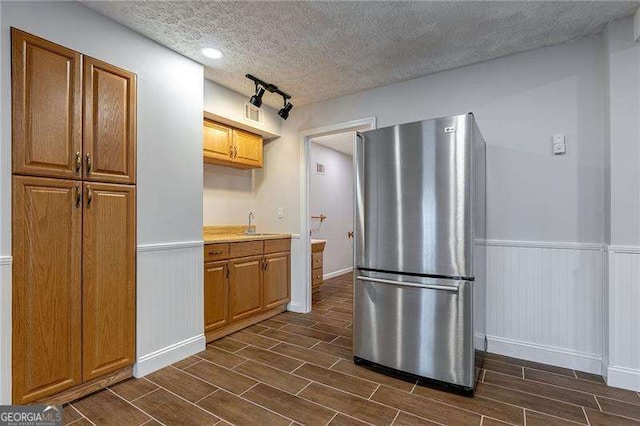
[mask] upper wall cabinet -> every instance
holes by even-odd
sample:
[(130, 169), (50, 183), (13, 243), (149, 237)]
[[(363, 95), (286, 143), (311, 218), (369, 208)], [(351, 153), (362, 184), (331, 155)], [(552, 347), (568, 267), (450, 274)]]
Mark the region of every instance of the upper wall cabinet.
[(259, 168), (263, 167), (263, 141), (261, 136), (257, 135), (208, 120), (204, 120), (203, 141), (203, 154), (204, 162), (214, 164), (244, 169)]
[(132, 73), (89, 57), (84, 56), (84, 103), (85, 107), (84, 128), (85, 179), (104, 182), (125, 183), (135, 183), (136, 157), (136, 76)]
[(81, 178), (82, 122), (81, 55), (74, 51), (12, 28), (12, 111), (13, 169), (14, 173), (76, 179)]
[(12, 29), (12, 85), (13, 173), (38, 176), (88, 180), (117, 183), (135, 183), (136, 159), (136, 80), (135, 74), (105, 63), (16, 29)]

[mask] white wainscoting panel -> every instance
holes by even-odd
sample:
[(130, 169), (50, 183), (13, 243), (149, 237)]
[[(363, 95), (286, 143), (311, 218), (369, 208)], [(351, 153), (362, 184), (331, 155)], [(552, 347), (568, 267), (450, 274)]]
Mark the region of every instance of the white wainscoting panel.
[(7, 405), (11, 404), (11, 334), (12, 327), (11, 318), (11, 300), (12, 290), (11, 286), (12, 256), (0, 256), (0, 405)]
[(203, 241), (190, 241), (175, 243), (144, 245), (138, 246), (137, 272), (137, 361), (134, 367), (134, 376), (141, 377), (205, 349), (203, 302)]
[(603, 315), (602, 302), (603, 292), (602, 245), (566, 243), (487, 240), (486, 244), (487, 266), (487, 334), (489, 351), (531, 360), (600, 374), (603, 342)]
[(609, 265), (608, 296), (608, 310), (609, 314), (608, 335), (608, 358), (607, 383), (612, 386), (640, 391), (640, 247), (610, 246), (608, 250)]

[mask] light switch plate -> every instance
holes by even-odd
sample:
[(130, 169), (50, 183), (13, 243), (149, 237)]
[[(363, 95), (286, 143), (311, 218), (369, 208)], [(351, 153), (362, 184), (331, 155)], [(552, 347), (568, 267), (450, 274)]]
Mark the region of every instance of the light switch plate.
[(284, 218), (285, 214), (284, 209), (283, 207), (278, 207), (277, 210), (277, 218), (281, 219)]

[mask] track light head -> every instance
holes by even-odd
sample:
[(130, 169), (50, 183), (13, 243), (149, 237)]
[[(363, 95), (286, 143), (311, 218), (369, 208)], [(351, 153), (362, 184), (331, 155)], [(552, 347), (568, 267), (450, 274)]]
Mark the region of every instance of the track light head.
[(262, 98), (265, 92), (265, 88), (262, 85), (256, 84), (256, 91), (254, 95), (250, 98), (250, 103), (255, 106), (255, 107), (260, 108), (262, 104)]
[(283, 108), (278, 111), (278, 115), (283, 119), (285, 120), (289, 117), (289, 113), (293, 107), (292, 103), (285, 98), (285, 103), (283, 107)]

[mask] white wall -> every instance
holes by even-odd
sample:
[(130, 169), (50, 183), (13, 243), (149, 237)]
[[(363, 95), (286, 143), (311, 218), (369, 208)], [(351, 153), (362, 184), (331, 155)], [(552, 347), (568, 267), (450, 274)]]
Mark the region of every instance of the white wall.
[(605, 258), (605, 305), (604, 368), (610, 385), (640, 390), (640, 335), (638, 328), (640, 313), (637, 306), (640, 299), (640, 43), (635, 41), (633, 18), (629, 17), (611, 22), (606, 31), (606, 58), (608, 77), (606, 102), (607, 138), (605, 159), (608, 173), (605, 181), (607, 198), (605, 205), (607, 232), (605, 239), (608, 245)]
[[(558, 281), (559, 288), (541, 287), (536, 294), (538, 307), (554, 306), (558, 292), (567, 295), (563, 308), (567, 315), (578, 318), (598, 318), (601, 314), (600, 299), (571, 297), (581, 286), (585, 271), (596, 271), (603, 259), (597, 249), (594, 256), (581, 257), (581, 250), (604, 243), (604, 104), (606, 71), (603, 56), (603, 37), (598, 35), (573, 42), (527, 52), (294, 109), (282, 128), (282, 137), (266, 146), (265, 163), (278, 162), (277, 170), (259, 179), (256, 188), (257, 208), (264, 211), (275, 210), (277, 204), (286, 207), (290, 214), (281, 221), (268, 216), (268, 228), (279, 231), (299, 232), (299, 187), (300, 131), (375, 115), (378, 127), (473, 111), (487, 143), (487, 238), (499, 243), (510, 254), (502, 256), (503, 270), (492, 270), (503, 277), (509, 270), (532, 274), (542, 270), (568, 278)], [(507, 337), (497, 326), (486, 331), (494, 337), (508, 339), (509, 348), (515, 349), (521, 341), (535, 346), (538, 351), (526, 351), (520, 356), (557, 362), (552, 354), (561, 353), (564, 365), (580, 365), (581, 360), (601, 358), (602, 327), (583, 329), (589, 344), (574, 342), (559, 343), (552, 335), (568, 335), (575, 330), (573, 322), (556, 324), (557, 330), (542, 329), (534, 340), (526, 324), (521, 322), (519, 328), (509, 330)], [(537, 282), (533, 275), (513, 281), (501, 279), (488, 284), (488, 299), (498, 311), (493, 314), (507, 318), (515, 314), (516, 307), (496, 303), (499, 294), (507, 300), (526, 293), (528, 284)], [(303, 273), (302, 257), (293, 258), (293, 303), (300, 303), (306, 279)], [(522, 244), (542, 243), (539, 267), (527, 265), (527, 257), (518, 255)], [(550, 138), (556, 132), (567, 135), (567, 155), (552, 156)], [(569, 250), (561, 255), (576, 260), (562, 267), (555, 257), (557, 246)], [(602, 279), (589, 283), (591, 292), (602, 293)], [(493, 350), (505, 350), (505, 343), (499, 349), (494, 338)], [(487, 256), (495, 255), (495, 251), (488, 247)]]
[[(347, 233), (353, 230), (353, 158), (345, 154), (316, 143), (310, 143), (311, 169), (309, 186), (310, 214), (316, 216), (323, 214), (328, 218), (324, 221), (314, 220), (310, 221), (312, 238), (323, 239), (327, 240), (323, 258), (323, 272), (325, 276), (334, 276), (338, 273), (347, 271), (353, 267), (352, 240), (347, 237)], [(315, 172), (315, 166), (317, 162), (325, 165), (326, 174), (319, 174)]]
[(256, 212), (256, 206), (253, 188), (253, 171), (236, 169), (217, 165), (205, 164), (204, 169), (203, 202), (203, 222), (205, 226), (218, 225), (242, 225), (248, 222), (248, 212), (254, 212), (257, 218), (260, 212)]
[[(193, 245), (201, 245), (202, 209), (202, 153), (203, 67), (75, 2), (3, 2), (1, 19), (2, 101), (0, 156), (0, 256), (11, 255), (10, 188), (10, 140), (10, 27), (14, 26), (47, 39), (137, 73), (138, 79), (137, 243), (146, 249), (138, 252), (137, 299), (148, 301), (154, 310), (142, 311), (138, 308), (137, 355), (139, 361), (149, 354), (189, 341), (191, 351), (204, 346), (201, 296), (202, 281), (201, 272), (188, 281), (178, 279), (187, 275), (187, 262), (167, 261), (154, 266), (154, 280), (171, 280), (163, 283), (152, 281), (144, 266), (159, 253), (154, 249), (171, 247), (176, 251), (186, 250), (194, 263), (201, 264), (202, 250), (192, 250)], [(4, 366), (11, 349), (5, 343), (11, 329), (3, 320), (1, 332), (0, 366)], [(0, 373), (0, 402), (10, 402), (7, 383), (11, 374), (3, 369)], [(158, 288), (180, 288), (200, 299), (178, 299)], [(181, 322), (184, 326), (177, 332), (154, 327), (161, 319)], [(0, 297), (4, 308), (11, 291), (10, 283), (3, 280)], [(168, 304), (171, 308), (163, 312), (154, 307)], [(155, 357), (156, 365), (162, 365), (162, 357)], [(192, 340), (199, 337), (199, 346)]]

